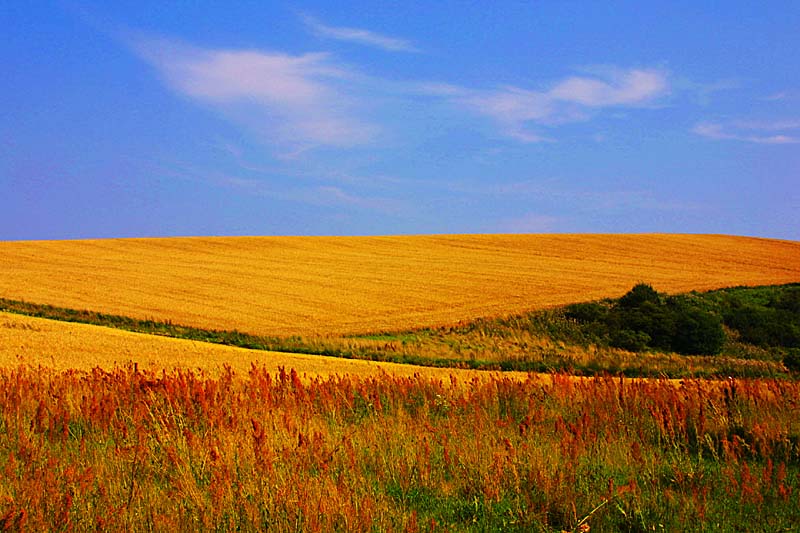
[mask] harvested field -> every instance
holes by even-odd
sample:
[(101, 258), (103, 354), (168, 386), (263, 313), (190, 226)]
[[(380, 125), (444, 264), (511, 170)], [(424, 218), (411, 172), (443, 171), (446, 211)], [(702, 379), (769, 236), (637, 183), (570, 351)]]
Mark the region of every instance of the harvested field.
[[(295, 369), (301, 376), (326, 378), (334, 375), (377, 376), (384, 374), (401, 377), (420, 375), (426, 378), (449, 380), (451, 375), (465, 382), (476, 377), (487, 378), (495, 373), (455, 369), (420, 367), (409, 365), (345, 359), (321, 356), (259, 351), (172, 338), (135, 333), (97, 326), (56, 321), (0, 312), (0, 368), (13, 368), (21, 365), (50, 368), (57, 371), (74, 370), (87, 371), (97, 367), (110, 371), (114, 368), (136, 363), (140, 369), (155, 371), (178, 369), (200, 370), (212, 376), (219, 375), (227, 365), (237, 373), (246, 374), (254, 364), (268, 372), (278, 372), (280, 368)], [(502, 376), (523, 379), (528, 375), (511, 371)]]
[(513, 313), (589, 299), (620, 296), (636, 282), (645, 281), (664, 292), (713, 289), (725, 286), (772, 284), (800, 281), (800, 242), (740, 237), (653, 234), (647, 235), (511, 235), (360, 237), (189, 238), (14, 242), (0, 242), (0, 293), (1, 297), (143, 318), (151, 318), (207, 328), (232, 329), (267, 335), (332, 335), (450, 324), (479, 317)]

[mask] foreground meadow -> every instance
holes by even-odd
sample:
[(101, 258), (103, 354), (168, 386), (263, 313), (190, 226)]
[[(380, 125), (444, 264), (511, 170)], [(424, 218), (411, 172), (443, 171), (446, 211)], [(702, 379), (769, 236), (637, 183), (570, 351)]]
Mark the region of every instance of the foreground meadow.
[(184, 370), (156, 373), (126, 369), (58, 372), (22, 367), (0, 371), (0, 530), (87, 530), (454, 531), (789, 531), (800, 521), (800, 383), (788, 381), (637, 381), (618, 378), (574, 379), (556, 374), (548, 382), (491, 377), (463, 383), (422, 377), (334, 377), (303, 382), (294, 371), (271, 373), (254, 366), (246, 375), (229, 371), (215, 377)]
[(581, 301), (620, 296), (637, 282), (646, 281), (665, 293), (709, 289), (727, 286), (777, 284), (800, 280), (800, 242), (724, 236), (654, 235), (479, 235), (379, 237), (295, 237), (124, 239), (86, 241), (0, 242), (0, 297), (76, 309), (86, 309), (143, 319), (150, 318), (204, 328), (238, 330), (253, 334), (319, 336), (386, 331), (451, 324), (483, 317), (499, 316)]

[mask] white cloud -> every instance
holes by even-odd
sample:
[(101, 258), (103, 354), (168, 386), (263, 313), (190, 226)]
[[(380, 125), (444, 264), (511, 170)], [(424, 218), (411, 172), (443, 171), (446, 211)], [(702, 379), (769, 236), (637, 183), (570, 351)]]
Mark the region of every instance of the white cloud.
[[(522, 143), (553, 142), (553, 137), (540, 129), (561, 124), (588, 120), (603, 110), (650, 106), (670, 91), (670, 80), (665, 72), (655, 69), (625, 69), (606, 67), (587, 74), (553, 81), (541, 91), (505, 85), (494, 89), (477, 89), (444, 82), (392, 81), (359, 73), (326, 53), (289, 54), (277, 51), (203, 48), (184, 45), (169, 40), (141, 39), (134, 45), (140, 56), (155, 67), (173, 90), (220, 113), (228, 120), (258, 135), (261, 140), (274, 147), (278, 158), (291, 159), (319, 146), (344, 148), (374, 143), (387, 130), (379, 122), (395, 114), (389, 107), (415, 98), (430, 117), (437, 102), (452, 105), (489, 120), (499, 134)], [(346, 29), (328, 27), (309, 19), (322, 31)], [(777, 135), (771, 142), (782, 142)], [(449, 120), (464, 120), (451, 115)]]
[(704, 122), (696, 124), (692, 129), (692, 132), (701, 136), (712, 139), (734, 139), (737, 137), (735, 136), (724, 132), (721, 124), (713, 123)]
[[(315, 206), (356, 208), (361, 210), (378, 212), (388, 216), (396, 216), (403, 212), (406, 206), (394, 198), (377, 195), (366, 195), (356, 192), (349, 192), (340, 185), (327, 184), (310, 186), (301, 184), (288, 186), (277, 184), (263, 175), (259, 178), (246, 177), (197, 167), (180, 162), (174, 162), (157, 168), (159, 174), (187, 181), (196, 182), (204, 181), (249, 195), (259, 197), (268, 197), (284, 202), (297, 202)], [(380, 176), (374, 179), (364, 177), (364, 184), (372, 185), (376, 181), (381, 181)], [(283, 171), (275, 171), (283, 175), (287, 174)], [(319, 177), (319, 173), (314, 173), (314, 178)], [(333, 173), (329, 173), (334, 178), (339, 178)], [(310, 180), (297, 180), (303, 182)]]
[(663, 72), (656, 70), (631, 69), (627, 71), (615, 72), (606, 80), (594, 78), (578, 77), (571, 77), (559, 83), (549, 91), (548, 95), (553, 99), (576, 103), (589, 107), (601, 107), (625, 105), (639, 105), (648, 103), (668, 92), (668, 85), (666, 76)]
[(795, 144), (800, 143), (800, 138), (784, 135), (775, 135), (771, 136), (752, 138), (747, 139), (756, 142), (766, 144)]
[(312, 145), (347, 146), (370, 143), (379, 131), (378, 126), (360, 117), (356, 98), (350, 95), (348, 89), (355, 75), (333, 61), (329, 55), (321, 53), (293, 55), (270, 51), (209, 49), (190, 47), (163, 40), (141, 41), (137, 48), (143, 58), (156, 67), (171, 87), (177, 92), (204, 103), (221, 112), (231, 120), (254, 131), (271, 142), (293, 151)]
[(396, 215), (402, 212), (403, 208), (401, 203), (395, 200), (374, 196), (366, 196), (344, 191), (340, 186), (324, 185), (301, 191), (297, 196), (300, 200), (314, 205), (329, 206), (343, 206), (378, 212), (387, 215)]
[(512, 122), (539, 121), (551, 116), (554, 112), (553, 100), (545, 94), (512, 87), (508, 87), (499, 90), (481, 93), (462, 99), (463, 102), (485, 114), (503, 122)]
[(547, 142), (554, 142), (553, 138), (544, 136), (528, 130), (526, 130), (523, 126), (519, 125), (515, 127), (513, 126), (507, 129), (502, 132), (504, 135), (523, 143), (528, 144)]
[(529, 130), (529, 124), (544, 126), (587, 120), (597, 110), (614, 107), (639, 107), (651, 104), (659, 98), (669, 93), (669, 81), (666, 73), (653, 69), (605, 69), (604, 76), (586, 77), (573, 76), (553, 84), (550, 89), (542, 91), (529, 90), (511, 86), (503, 87), (493, 90), (474, 90), (439, 84), (420, 85), (420, 91), (428, 87), (431, 95), (441, 96), (488, 117), (499, 124), (503, 133), (522, 142), (530, 143), (552, 140), (546, 136)]
[(356, 28), (327, 26), (319, 21), (315, 18), (307, 15), (302, 17), (303, 21), (309, 29), (319, 36), (342, 41), (346, 41), (382, 49), (389, 51), (414, 52), (420, 51), (409, 41), (404, 39), (385, 36), (368, 30)]
[(736, 79), (721, 79), (710, 82), (699, 82), (680, 76), (672, 77), (670, 84), (673, 90), (684, 94), (694, 103), (705, 107), (711, 105), (714, 100), (719, 94), (743, 88), (742, 87), (742, 82)]
[[(786, 130), (800, 129), (800, 121), (786, 121), (760, 122), (737, 121), (727, 124), (708, 122), (702, 122), (695, 125), (691, 131), (696, 134), (706, 138), (717, 140), (732, 140), (762, 144), (795, 144), (800, 143), (800, 137), (787, 134)], [(752, 131), (765, 132), (774, 132), (774, 134), (753, 134)]]

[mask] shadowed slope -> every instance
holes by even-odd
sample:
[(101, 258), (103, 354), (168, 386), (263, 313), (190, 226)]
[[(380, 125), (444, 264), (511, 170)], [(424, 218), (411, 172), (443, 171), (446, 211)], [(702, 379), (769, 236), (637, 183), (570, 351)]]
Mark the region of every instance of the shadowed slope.
[(351, 237), (274, 237), (127, 239), (74, 241), (0, 242), (0, 296), (15, 299), (221, 329), (236, 329), (261, 334), (325, 335), (437, 325), (622, 294), (638, 281), (647, 281), (660, 291), (702, 290), (726, 286), (800, 282), (800, 242), (721, 236), (669, 235), (478, 235), (468, 236)]

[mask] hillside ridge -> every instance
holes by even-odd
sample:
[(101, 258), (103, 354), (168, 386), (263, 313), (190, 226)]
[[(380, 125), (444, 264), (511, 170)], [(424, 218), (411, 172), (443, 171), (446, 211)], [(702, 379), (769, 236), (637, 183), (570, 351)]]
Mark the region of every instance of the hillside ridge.
[(724, 235), (658, 234), (505, 234), (501, 235), (435, 235), (363, 237), (190, 237), (0, 242), (0, 297), (158, 320), (168, 320), (200, 327), (238, 330), (267, 335), (331, 335), (449, 324), (481, 317), (508, 314), (591, 299), (619, 296), (637, 282), (645, 280), (664, 292), (713, 289), (727, 286), (776, 284), (800, 281), (800, 242)]

